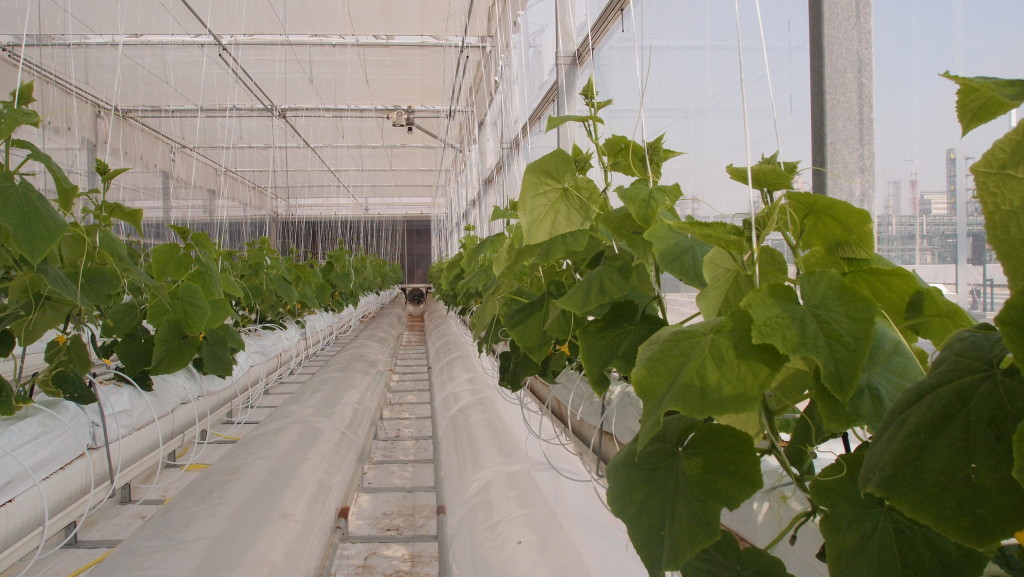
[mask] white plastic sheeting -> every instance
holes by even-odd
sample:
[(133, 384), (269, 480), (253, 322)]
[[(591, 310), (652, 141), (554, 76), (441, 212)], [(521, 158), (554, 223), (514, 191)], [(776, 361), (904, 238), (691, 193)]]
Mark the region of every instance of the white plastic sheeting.
[[(190, 367), (172, 375), (154, 377), (155, 393), (144, 394), (129, 385), (102, 385), (100, 394), (111, 440), (110, 449), (120, 483), (152, 464), (148, 459), (163, 445), (221, 411), (227, 403), (314, 353), (334, 331), (345, 332), (395, 298), (397, 289), (364, 296), (357, 307), (337, 313), (320, 313), (302, 329), (292, 326), (289, 330), (261, 331), (244, 336), (248, 349), (239, 354), (239, 365), (230, 379), (200, 375)], [(68, 419), (75, 431), (39, 407), (27, 407), (13, 417), (0, 419), (0, 520), (0, 571), (37, 544), (45, 515), (58, 528), (103, 498), (89, 495), (109, 484), (107, 461), (103, 445), (102, 425), (96, 404), (82, 407), (64, 400), (42, 398), (39, 403)], [(50, 525), (47, 530), (51, 536), (56, 529)]]
[(434, 401), (441, 496), (446, 512), (449, 577), (494, 577), (637, 576), (647, 574), (629, 541), (624, 527), (604, 506), (589, 482), (590, 477), (576, 457), (559, 447), (549, 447), (532, 437), (524, 424), (521, 407), (502, 398), (495, 381), (480, 366), (472, 343), (460, 332), (441, 304), (429, 301), (425, 317)]
[(622, 443), (627, 443), (635, 437), (639, 430), (642, 410), (642, 403), (633, 390), (631, 385), (614, 376), (603, 403), (604, 407), (602, 412), (602, 399), (596, 395), (584, 376), (566, 368), (559, 376), (555, 384), (548, 383), (551, 391), (570, 411), (586, 422), (611, 433)]
[(45, 399), (32, 406), (26, 407), (15, 415), (0, 420), (0, 503), (6, 502), (34, 485), (31, 470), (37, 479), (41, 478), (40, 472), (51, 472), (81, 454), (91, 433), (87, 418), (77, 405), (58, 399)]
[(214, 466), (182, 490), (158, 515), (125, 541), (91, 573), (92, 577), (215, 575), (219, 577), (295, 576), (312, 577), (322, 570), (338, 510), (348, 499), (359, 473), (383, 401), (406, 316), (404, 305), (397, 298), (348, 345)]

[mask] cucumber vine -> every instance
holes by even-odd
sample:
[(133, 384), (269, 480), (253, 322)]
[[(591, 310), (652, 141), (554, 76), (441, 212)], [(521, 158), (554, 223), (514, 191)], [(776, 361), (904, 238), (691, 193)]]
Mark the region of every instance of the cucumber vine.
[[(612, 373), (631, 383), (644, 405), (639, 434), (608, 464), (608, 505), (622, 521), (651, 576), (679, 570), (689, 576), (720, 575), (727, 566), (744, 574), (786, 576), (785, 566), (769, 553), (794, 542), (808, 522), (818, 522), (826, 543), (819, 555), (833, 575), (925, 575), (978, 576), (1002, 544), (1024, 528), (1024, 384), (1018, 359), (1024, 359), (1024, 314), (1018, 285), (1024, 278), (1024, 128), (1018, 126), (973, 168), (991, 240), (1015, 292), (993, 326), (979, 323), (919, 277), (876, 254), (871, 214), (841, 200), (792, 189), (799, 165), (767, 155), (752, 167), (726, 167), (729, 178), (759, 191), (763, 208), (739, 224), (681, 218), (673, 207), (683, 194), (678, 184), (660, 184), (662, 164), (680, 153), (663, 148), (663, 136), (643, 145), (618, 134), (602, 138), (600, 111), (612, 102), (598, 100), (592, 79), (581, 92), (588, 114), (548, 118), (548, 130), (566, 123), (581, 123), (593, 151), (557, 149), (526, 166), (519, 199), (494, 210), (491, 219), (509, 222), (502, 232), (483, 238), (467, 233), (457, 253), (430, 270), (437, 297), (468, 318), (481, 351), (501, 347), (499, 384), (516, 391), (531, 374), (552, 381), (566, 366), (584, 374), (598, 396), (608, 389)], [(722, 508), (735, 509), (763, 487), (760, 458), (774, 461), (808, 505), (766, 549), (741, 551), (733, 536), (719, 528)], [(700, 314), (670, 326), (658, 279), (664, 271), (699, 291), (696, 301)], [(852, 431), (864, 437), (858, 447), (819, 471), (813, 461), (821, 444)], [(1020, 84), (992, 88), (990, 79), (977, 81), (1002, 98), (1003, 112), (1024, 102)], [(611, 199), (613, 173), (633, 180), (613, 189), (622, 206)], [(928, 341), (940, 351), (930, 360), (920, 341)]]
[[(265, 237), (251, 242), (245, 252), (225, 250), (204, 233), (171, 225), (179, 240), (144, 249), (140, 241), (126, 240), (115, 234), (115, 223), (125, 223), (142, 237), (143, 211), (107, 199), (114, 180), (129, 169), (112, 169), (100, 159), (95, 166), (101, 188), (81, 192), (53, 159), (31, 142), (13, 137), (17, 130), (40, 125), (41, 118), (33, 109), (33, 83), (27, 83), (10, 93), (10, 100), (0, 100), (0, 140), (4, 144), (0, 169), (0, 331), (0, 358), (12, 358), (13, 374), (0, 376), (0, 416), (10, 415), (31, 402), (35, 389), (85, 405), (97, 399), (84, 378), (99, 363), (117, 367), (143, 389), (152, 390), (152, 376), (175, 372), (191, 365), (204, 374), (226, 377), (233, 373), (236, 353), (245, 347), (237, 329), (252, 325), (276, 324), (320, 310), (338, 311), (357, 303), (360, 295), (396, 284), (403, 278), (399, 266), (368, 255), (353, 255), (342, 246), (326, 255), (326, 261), (300, 261), (280, 255)], [(42, 370), (25, 375), (25, 350), (48, 334)], [(56, 200), (51, 200), (32, 184), (34, 166), (44, 168), (56, 188)]]

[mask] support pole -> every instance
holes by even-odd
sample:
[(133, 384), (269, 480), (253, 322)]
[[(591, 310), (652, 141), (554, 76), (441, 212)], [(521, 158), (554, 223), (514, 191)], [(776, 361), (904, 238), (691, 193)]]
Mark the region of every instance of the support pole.
[(871, 0), (809, 0), (812, 149), (812, 163), (815, 168), (812, 178), (813, 192), (843, 199), (874, 214), (874, 150), (872, 6)]

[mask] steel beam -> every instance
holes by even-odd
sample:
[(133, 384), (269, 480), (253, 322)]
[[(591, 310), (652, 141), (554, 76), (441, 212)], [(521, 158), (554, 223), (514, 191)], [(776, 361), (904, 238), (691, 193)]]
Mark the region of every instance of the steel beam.
[[(354, 46), (365, 47), (460, 48), (491, 48), (492, 38), (485, 36), (468, 36), (463, 44), (462, 36), (438, 36), (422, 35), (410, 36), (338, 34), (312, 35), (304, 34), (220, 34), (220, 38), (224, 45), (251, 46), (290, 46), (313, 47)], [(214, 46), (219, 44), (214, 36), (209, 34), (192, 35), (184, 34), (30, 34), (24, 37), (24, 47), (49, 47), (60, 48), (124, 46)], [(23, 41), (22, 35), (0, 35), (0, 45), (22, 46)]]

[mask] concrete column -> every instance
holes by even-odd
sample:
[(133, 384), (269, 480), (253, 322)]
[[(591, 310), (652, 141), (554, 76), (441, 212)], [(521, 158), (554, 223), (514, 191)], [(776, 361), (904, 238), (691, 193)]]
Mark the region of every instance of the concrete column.
[(812, 178), (813, 191), (844, 200), (875, 213), (873, 87), (872, 0), (809, 0), (810, 58), (812, 140), (812, 163), (815, 168)]

